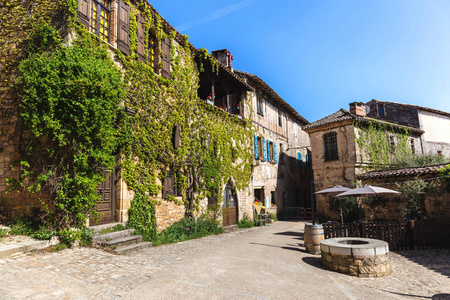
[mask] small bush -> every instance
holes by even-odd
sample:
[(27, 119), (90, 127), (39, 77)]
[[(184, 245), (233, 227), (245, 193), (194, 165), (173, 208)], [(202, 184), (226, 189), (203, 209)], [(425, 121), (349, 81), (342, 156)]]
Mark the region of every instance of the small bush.
[(163, 244), (172, 243), (203, 237), (208, 235), (215, 234), (223, 233), (223, 228), (218, 225), (217, 222), (214, 222), (209, 218), (205, 215), (204, 215), (196, 219), (192, 218), (186, 217), (175, 223), (170, 227), (166, 229), (159, 234), (154, 242), (155, 245), (159, 245)]
[(4, 229), (0, 229), (0, 238), (3, 238), (8, 236), (8, 230)]
[(10, 235), (28, 235), (34, 232), (33, 226), (31, 221), (28, 221), (20, 219), (16, 219), (10, 224), (10, 228), (11, 228), (9, 232)]
[(84, 228), (80, 230), (80, 246), (88, 246), (92, 245), (93, 241), (94, 232), (92, 229), (86, 228)]
[(243, 217), (240, 221), (236, 222), (237, 226), (240, 228), (250, 228), (254, 226), (254, 224), (253, 220), (250, 219), (247, 213), (244, 213)]
[(49, 240), (51, 237), (56, 235), (57, 233), (56, 231), (52, 230), (51, 231), (48, 227), (42, 226), (40, 226), (38, 231), (31, 233), (30, 236), (36, 239), (43, 240)]

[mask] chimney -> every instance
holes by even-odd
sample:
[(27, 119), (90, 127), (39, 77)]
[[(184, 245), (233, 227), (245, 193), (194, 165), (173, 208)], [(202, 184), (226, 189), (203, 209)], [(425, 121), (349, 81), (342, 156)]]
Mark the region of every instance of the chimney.
[(365, 102), (353, 102), (349, 104), (350, 106), (350, 113), (360, 116), (366, 116)]
[(232, 63), (233, 57), (230, 52), (226, 49), (224, 49), (220, 50), (212, 51), (212, 56), (217, 60), (223, 65), (228, 68), (232, 69)]

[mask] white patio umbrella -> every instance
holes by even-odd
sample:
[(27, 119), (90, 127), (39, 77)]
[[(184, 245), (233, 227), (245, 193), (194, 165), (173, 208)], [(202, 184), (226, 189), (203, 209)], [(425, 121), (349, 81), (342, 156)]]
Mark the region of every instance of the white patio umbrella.
[[(321, 194), (326, 196), (329, 197), (335, 196), (344, 192), (351, 190), (350, 188), (340, 186), (339, 184), (338, 186), (337, 186), (323, 190), (317, 192), (314, 194)], [(343, 214), (342, 210), (341, 201), (339, 201), (340, 207), (340, 212), (341, 222), (343, 225)]]
[(340, 186), (339, 184), (338, 186), (337, 186), (323, 190), (317, 192), (314, 194), (322, 194), (326, 196), (334, 196), (340, 194), (349, 190), (352, 190), (349, 188)]
[(357, 197), (370, 196), (388, 194), (398, 194), (399, 192), (389, 189), (373, 186), (365, 186), (363, 187), (357, 188), (344, 192), (340, 194), (336, 195), (336, 197), (350, 197), (352, 196)]

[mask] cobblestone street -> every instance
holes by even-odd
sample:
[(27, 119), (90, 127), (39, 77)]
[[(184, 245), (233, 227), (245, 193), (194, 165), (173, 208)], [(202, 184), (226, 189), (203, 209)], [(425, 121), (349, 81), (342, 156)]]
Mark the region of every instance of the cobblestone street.
[(323, 268), (319, 257), (305, 253), (302, 246), (303, 242), (296, 233), (302, 232), (304, 225), (299, 222), (278, 222), (269, 226), (244, 230), (175, 244), (151, 248), (125, 256), (115, 255), (96, 248), (67, 249), (56, 253), (40, 252), (20, 255), (0, 260), (0, 299), (117, 299), (121, 298), (138, 299), (191, 299), (195, 298), (236, 299), (391, 299), (440, 299), (438, 295), (445, 299), (450, 293), (450, 250), (411, 251), (391, 253), (392, 275), (380, 278), (359, 278), (328, 271)]

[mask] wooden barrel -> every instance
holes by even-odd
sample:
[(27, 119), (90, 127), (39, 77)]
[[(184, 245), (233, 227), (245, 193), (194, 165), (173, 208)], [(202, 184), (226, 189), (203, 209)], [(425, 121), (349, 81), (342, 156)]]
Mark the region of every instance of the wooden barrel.
[(317, 224), (313, 225), (312, 223), (307, 223), (306, 225), (305, 223), (304, 236), (304, 245), (308, 253), (319, 254), (320, 254), (320, 243), (324, 238), (324, 233), (322, 224)]

